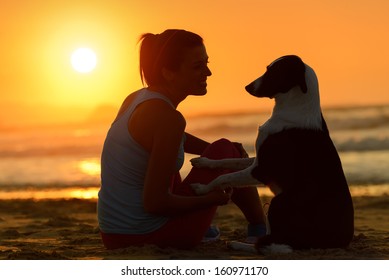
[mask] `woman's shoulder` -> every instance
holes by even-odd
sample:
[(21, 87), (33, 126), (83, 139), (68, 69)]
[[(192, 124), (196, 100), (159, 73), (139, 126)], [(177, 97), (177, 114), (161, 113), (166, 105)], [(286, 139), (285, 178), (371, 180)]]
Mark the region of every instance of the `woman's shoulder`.
[(130, 122), (134, 121), (134, 122), (139, 124), (141, 123), (143, 128), (149, 128), (153, 130), (157, 130), (160, 128), (167, 130), (185, 129), (186, 121), (183, 115), (177, 110), (164, 101), (160, 99), (151, 99), (138, 105), (137, 109), (133, 113)]
[(182, 135), (185, 130), (186, 123), (182, 114), (171, 106), (162, 100), (152, 99), (139, 105), (137, 109), (133, 113), (129, 120), (128, 127), (130, 133), (134, 139), (144, 147), (147, 151), (151, 151), (153, 143), (156, 139), (171, 137), (182, 137)]
[(138, 106), (139, 111), (151, 117), (161, 118), (163, 119), (168, 118), (177, 119), (177, 121), (181, 120), (185, 120), (185, 119), (181, 112), (180, 112), (173, 107), (165, 101), (161, 99), (151, 99), (144, 102)]

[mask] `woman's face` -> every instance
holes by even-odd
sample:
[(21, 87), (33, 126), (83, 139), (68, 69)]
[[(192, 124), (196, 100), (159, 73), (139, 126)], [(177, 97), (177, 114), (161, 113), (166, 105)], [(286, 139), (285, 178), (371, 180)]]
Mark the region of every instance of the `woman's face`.
[(207, 92), (207, 77), (212, 74), (208, 66), (208, 56), (204, 45), (192, 48), (188, 49), (185, 54), (181, 65), (178, 71), (173, 72), (174, 80), (174, 87), (181, 91), (183, 93), (189, 95), (205, 95)]

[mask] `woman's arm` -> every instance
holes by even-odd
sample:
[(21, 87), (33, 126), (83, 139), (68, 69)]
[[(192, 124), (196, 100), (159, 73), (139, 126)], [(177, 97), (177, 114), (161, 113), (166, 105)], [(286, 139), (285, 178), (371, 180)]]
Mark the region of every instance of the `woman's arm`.
[[(209, 143), (204, 140), (201, 139), (186, 132), (185, 135), (186, 135), (186, 139), (184, 147), (186, 153), (201, 155), (206, 148), (209, 144)], [(233, 142), (233, 143), (243, 158), (247, 158), (249, 156), (248, 155), (244, 148), (242, 144), (237, 142)]]
[(186, 132), (185, 134), (186, 136), (186, 140), (184, 145), (184, 149), (186, 153), (201, 155), (206, 148), (209, 144), (209, 143), (204, 140), (201, 139)]
[[(154, 101), (139, 109), (144, 110), (141, 117), (142, 123), (143, 135), (148, 135), (148, 137), (143, 136), (143, 142), (145, 142), (150, 155), (144, 185), (144, 194), (143, 199), (145, 210), (150, 213), (157, 215), (173, 216), (182, 214), (186, 212), (208, 207), (214, 205), (221, 205), (226, 204), (229, 200), (231, 194), (218, 190), (214, 191), (202, 196), (193, 196), (189, 197), (175, 195), (170, 192), (170, 188), (175, 171), (179, 147), (183, 136), (186, 123), (183, 117), (178, 111), (174, 110), (169, 106), (157, 101)], [(189, 142), (195, 138), (189, 137)], [(201, 145), (196, 148), (202, 149)], [(194, 141), (198, 143), (202, 142)]]

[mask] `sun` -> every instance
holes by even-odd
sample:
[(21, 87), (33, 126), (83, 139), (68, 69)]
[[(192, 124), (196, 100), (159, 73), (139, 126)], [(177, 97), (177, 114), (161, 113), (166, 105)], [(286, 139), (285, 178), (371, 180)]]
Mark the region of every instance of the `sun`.
[(90, 72), (96, 67), (97, 63), (97, 57), (95, 53), (92, 49), (82, 47), (84, 48), (79, 48), (74, 51), (71, 56), (71, 62), (73, 69), (81, 73), (86, 73)]

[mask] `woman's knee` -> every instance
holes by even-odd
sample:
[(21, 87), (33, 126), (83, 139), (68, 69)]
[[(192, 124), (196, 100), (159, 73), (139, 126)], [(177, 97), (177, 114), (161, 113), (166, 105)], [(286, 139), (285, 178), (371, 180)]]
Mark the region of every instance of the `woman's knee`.
[(203, 156), (212, 159), (234, 158), (236, 158), (241, 157), (240, 153), (233, 143), (230, 140), (223, 138), (220, 139), (210, 144), (207, 148), (202, 155)]

